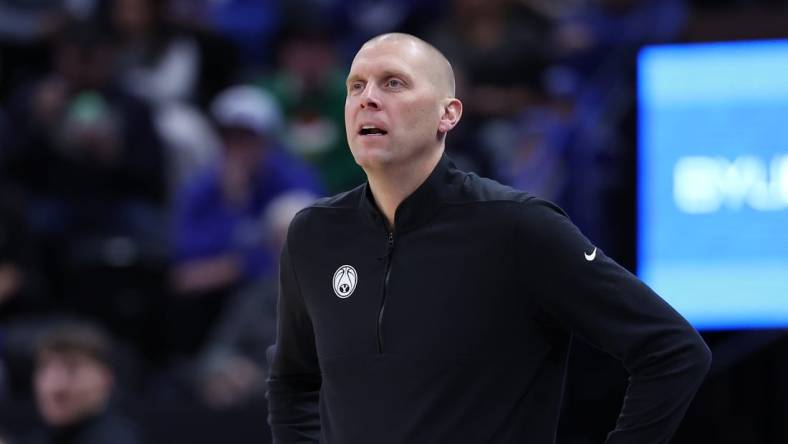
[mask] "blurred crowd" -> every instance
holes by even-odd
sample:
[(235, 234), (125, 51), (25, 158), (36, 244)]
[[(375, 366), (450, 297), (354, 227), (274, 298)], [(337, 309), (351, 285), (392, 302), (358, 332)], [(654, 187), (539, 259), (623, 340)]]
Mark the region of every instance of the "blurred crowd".
[[(674, 40), (686, 22), (687, 8), (683, 0), (381, 0), (0, 0), (0, 403), (17, 412), (16, 421), (0, 421), (0, 442), (145, 442), (115, 410), (140, 410), (157, 403), (178, 402), (226, 412), (263, 399), (267, 367), (266, 350), (275, 337), (276, 261), (292, 215), (319, 197), (354, 187), (366, 179), (347, 149), (343, 119), (346, 72), (354, 52), (367, 39), (383, 32), (404, 31), (420, 36), (442, 50), (454, 65), (466, 115), (447, 141), (448, 154), (462, 167), (561, 203), (590, 237), (625, 264), (630, 253), (615, 230), (604, 223), (617, 213), (630, 214), (628, 165), (634, 160), (632, 128), (635, 54), (642, 45)], [(21, 419), (24, 405), (37, 409), (39, 420)], [(263, 411), (254, 427), (265, 428)]]

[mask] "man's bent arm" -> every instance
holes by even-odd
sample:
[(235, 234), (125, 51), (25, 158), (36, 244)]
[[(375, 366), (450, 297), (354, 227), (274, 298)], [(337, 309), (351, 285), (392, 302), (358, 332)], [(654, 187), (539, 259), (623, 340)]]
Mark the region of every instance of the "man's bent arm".
[(668, 443), (673, 435), (710, 366), (711, 356), (707, 346), (695, 329), (660, 297), (633, 275), (621, 267), (590, 243), (558, 208), (550, 203), (535, 199), (527, 203), (522, 220), (523, 230), (524, 266), (534, 268), (543, 278), (539, 287), (534, 289), (534, 303), (548, 322), (556, 322), (597, 347), (620, 359), (630, 374), (629, 385), (615, 429), (608, 435), (607, 444), (647, 444)]
[(321, 429), (319, 416), (318, 403), (321, 380), (320, 371), (316, 353), (312, 324), (299, 288), (298, 282), (287, 241), (283, 249), (280, 264), (280, 282), (278, 308), (277, 342), (274, 351), (270, 377), (268, 381), (269, 422), (274, 444), (318, 443)]

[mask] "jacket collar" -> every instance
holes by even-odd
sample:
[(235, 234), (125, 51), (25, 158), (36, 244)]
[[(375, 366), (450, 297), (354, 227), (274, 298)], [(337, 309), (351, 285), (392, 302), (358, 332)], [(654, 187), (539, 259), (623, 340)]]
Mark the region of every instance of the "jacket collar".
[[(448, 197), (448, 193), (452, 187), (452, 181), (457, 172), (455, 165), (444, 153), (436, 166), (427, 178), (413, 193), (406, 197), (396, 210), (394, 232), (401, 232), (408, 231), (417, 227), (426, 222), (437, 213), (441, 205)], [(387, 229), (385, 218), (375, 202), (368, 181), (363, 188), (359, 207), (372, 222)]]

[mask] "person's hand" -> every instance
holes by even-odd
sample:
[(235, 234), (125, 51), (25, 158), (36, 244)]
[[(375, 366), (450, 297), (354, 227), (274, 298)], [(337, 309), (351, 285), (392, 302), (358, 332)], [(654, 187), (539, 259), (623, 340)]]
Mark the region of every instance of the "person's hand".
[(16, 266), (10, 263), (0, 263), (0, 305), (12, 298), (17, 291), (21, 283), (21, 274)]
[(242, 259), (236, 254), (229, 253), (224, 255), (214, 257), (190, 260), (179, 265), (172, 271), (171, 284), (176, 294), (187, 296), (203, 294), (205, 292), (230, 285), (237, 281), (242, 276)]
[(201, 385), (201, 394), (206, 403), (217, 408), (226, 408), (242, 402), (255, 393), (259, 393), (264, 385), (265, 377), (263, 370), (248, 358), (240, 355), (231, 355), (214, 370), (207, 374)]

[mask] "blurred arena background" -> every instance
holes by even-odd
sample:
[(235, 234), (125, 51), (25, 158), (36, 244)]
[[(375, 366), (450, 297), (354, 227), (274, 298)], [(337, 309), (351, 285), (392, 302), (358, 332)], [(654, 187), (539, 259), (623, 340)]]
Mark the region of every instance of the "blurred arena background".
[[(410, 32), (436, 45), (453, 62), (465, 111), (461, 125), (446, 139), (448, 152), (460, 166), (558, 202), (588, 237), (624, 266), (639, 274), (698, 327), (714, 352), (714, 363), (673, 443), (787, 443), (788, 433), (788, 42), (788, 1), (765, 0), (0, 0), (0, 443), (25, 443), (67, 438), (109, 396), (100, 442), (270, 443), (265, 400), (266, 349), (274, 340), (277, 257), (290, 217), (317, 197), (349, 188), (364, 181), (346, 146), (343, 120), (344, 78), (355, 50), (369, 37), (388, 31)], [(613, 426), (626, 386), (626, 373), (617, 361), (575, 340), (558, 443), (600, 443)]]

